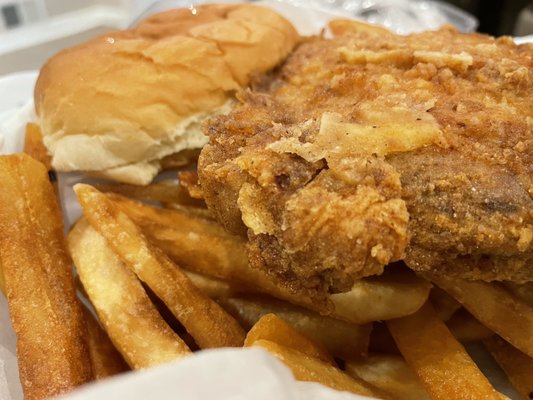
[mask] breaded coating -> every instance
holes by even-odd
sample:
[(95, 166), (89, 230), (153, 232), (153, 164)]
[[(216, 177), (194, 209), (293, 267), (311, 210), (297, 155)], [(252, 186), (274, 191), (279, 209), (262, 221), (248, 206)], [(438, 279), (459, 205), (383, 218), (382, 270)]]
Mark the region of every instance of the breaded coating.
[(228, 230), (248, 235), (251, 265), (265, 270), (291, 289), (322, 293), (348, 290), (356, 278), (381, 273), (385, 264), (403, 258), (413, 270), (430, 270), (468, 278), (488, 280), (502, 279), (533, 280), (533, 203), (533, 128), (533, 46), (514, 44), (511, 39), (459, 33), (450, 28), (401, 37), (380, 29), (358, 29), (356, 24), (332, 39), (314, 37), (301, 44), (277, 72), (259, 80), (257, 87), (240, 94), (240, 104), (231, 114), (213, 119), (205, 129), (211, 140), (200, 155), (199, 176), (206, 203)]

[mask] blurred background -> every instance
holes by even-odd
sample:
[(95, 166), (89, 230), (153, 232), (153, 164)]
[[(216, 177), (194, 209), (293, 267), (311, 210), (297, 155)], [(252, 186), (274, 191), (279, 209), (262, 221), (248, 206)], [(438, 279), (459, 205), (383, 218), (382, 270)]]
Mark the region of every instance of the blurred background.
[[(205, 1), (169, 0), (164, 1), (140, 0), (0, 0), (0, 76), (19, 71), (38, 69), (47, 58), (61, 49), (76, 44), (96, 35), (112, 29), (127, 27), (142, 15), (167, 8), (201, 3)], [(420, 0), (269, 0), (317, 8), (346, 14), (384, 25), (399, 33), (408, 33), (413, 31), (437, 28), (444, 23), (450, 23), (465, 31), (478, 31), (495, 35), (507, 35), (520, 36), (533, 34), (533, 0), (454, 0), (442, 1)]]

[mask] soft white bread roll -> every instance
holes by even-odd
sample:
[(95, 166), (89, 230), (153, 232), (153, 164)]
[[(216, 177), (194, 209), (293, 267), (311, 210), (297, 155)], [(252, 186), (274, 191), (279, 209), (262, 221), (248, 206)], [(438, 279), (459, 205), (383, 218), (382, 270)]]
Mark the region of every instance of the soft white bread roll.
[(249, 83), (251, 75), (270, 70), (283, 60), (299, 40), (298, 34), (290, 23), (272, 10), (250, 5), (200, 5), (195, 15), (188, 9), (172, 10), (155, 15), (143, 21), (134, 29), (112, 32), (83, 44), (63, 51), (51, 58), (41, 70), (35, 89), (35, 105), (37, 114), (40, 118), (45, 144), (53, 156), (52, 166), (60, 171), (90, 171), (124, 182), (139, 184), (148, 184), (160, 169), (159, 161), (162, 157), (187, 149), (202, 147), (207, 141), (201, 130), (201, 123), (211, 115), (229, 111), (234, 92)]

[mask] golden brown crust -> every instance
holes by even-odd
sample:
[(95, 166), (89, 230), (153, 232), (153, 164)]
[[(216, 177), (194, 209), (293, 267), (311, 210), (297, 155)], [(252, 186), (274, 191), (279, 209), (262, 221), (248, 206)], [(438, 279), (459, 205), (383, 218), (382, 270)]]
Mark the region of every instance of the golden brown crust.
[[(216, 118), (209, 125), (210, 144), (201, 151), (199, 177), (208, 207), (229, 230), (250, 236), (251, 263), (271, 273), (288, 286), (325, 290), (345, 290), (357, 277), (379, 273), (384, 263), (405, 257), (409, 266), (417, 270), (431, 269), (474, 279), (533, 279), (533, 234), (532, 123), (533, 64), (531, 47), (515, 45), (509, 38), (496, 39), (477, 34), (465, 35), (448, 28), (409, 36), (382, 34), (381, 29), (360, 29), (359, 24), (353, 29), (337, 27), (343, 33), (334, 39), (314, 38), (300, 45), (270, 82), (254, 92), (241, 93), (241, 104), (229, 115)], [(357, 224), (365, 226), (358, 233)]]
[[(209, 115), (223, 111), (235, 90), (249, 83), (252, 74), (268, 71), (284, 59), (299, 39), (297, 32), (287, 20), (269, 9), (248, 5), (206, 5), (197, 7), (197, 15), (192, 15), (189, 9), (174, 10), (155, 15), (141, 22), (138, 27), (129, 30), (111, 32), (80, 45), (63, 51), (51, 58), (42, 68), (35, 89), (34, 96), (36, 111), (40, 118), (45, 143), (53, 156), (53, 166), (59, 170), (107, 171), (118, 179), (133, 181), (139, 171), (116, 171), (112, 169), (152, 161), (185, 149), (202, 147), (207, 140), (201, 133), (200, 124)], [(158, 170), (152, 165), (137, 165), (141, 169)]]

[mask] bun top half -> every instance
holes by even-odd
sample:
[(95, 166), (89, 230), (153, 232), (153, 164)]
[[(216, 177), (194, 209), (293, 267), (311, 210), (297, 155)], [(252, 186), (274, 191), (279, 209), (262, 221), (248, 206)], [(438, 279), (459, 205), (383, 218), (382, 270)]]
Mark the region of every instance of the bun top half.
[(154, 172), (138, 171), (155, 160), (184, 149), (201, 147), (206, 142), (199, 125), (204, 118), (221, 110), (236, 90), (248, 84), (252, 75), (270, 70), (287, 56), (299, 40), (299, 35), (288, 21), (270, 9), (249, 5), (200, 5), (194, 14), (188, 9), (177, 9), (154, 15), (142, 21), (133, 29), (112, 32), (61, 52), (51, 58), (42, 68), (34, 92), (36, 112), (40, 118), (45, 144), (51, 153), (53, 166), (60, 171), (103, 171), (116, 169), (125, 172), (126, 178), (120, 180), (147, 184)]

